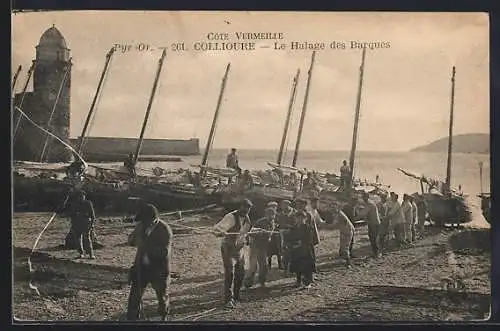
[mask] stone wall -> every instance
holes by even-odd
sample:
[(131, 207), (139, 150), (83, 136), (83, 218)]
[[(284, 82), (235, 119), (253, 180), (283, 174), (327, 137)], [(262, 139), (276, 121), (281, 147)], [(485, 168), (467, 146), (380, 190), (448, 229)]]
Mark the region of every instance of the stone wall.
[[(185, 140), (161, 139), (144, 139), (141, 149), (140, 155), (176, 155), (180, 156), (197, 155), (200, 153), (199, 146), (199, 138), (193, 138)], [(85, 139), (83, 151), (84, 154), (92, 154), (119, 155), (117, 154), (127, 155), (130, 153), (135, 153), (138, 140), (137, 138), (124, 138), (102, 137), (89, 137)], [(71, 139), (72, 145), (77, 146), (77, 139)]]

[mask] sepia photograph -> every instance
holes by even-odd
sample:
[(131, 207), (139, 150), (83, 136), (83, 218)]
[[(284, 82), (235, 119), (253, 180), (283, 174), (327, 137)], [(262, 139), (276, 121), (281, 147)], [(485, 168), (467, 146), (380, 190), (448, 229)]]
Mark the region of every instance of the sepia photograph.
[(491, 313), (491, 285), (489, 16), (485, 13), (363, 12), (40, 11), (11, 13), (11, 38), (12, 314), (13, 323), (68, 321), (186, 323), (215, 322), (407, 322), (484, 321)]

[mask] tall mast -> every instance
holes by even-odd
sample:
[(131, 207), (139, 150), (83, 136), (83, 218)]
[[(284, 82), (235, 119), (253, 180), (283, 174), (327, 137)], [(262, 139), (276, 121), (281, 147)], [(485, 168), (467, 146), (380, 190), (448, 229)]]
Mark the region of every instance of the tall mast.
[(483, 162), (479, 162), (480, 181), (480, 194), (483, 195)]
[(164, 60), (166, 56), (166, 50), (164, 49), (160, 58), (156, 75), (151, 94), (147, 108), (141, 131), (136, 151), (134, 156), (134, 160), (133, 164), (135, 165), (137, 162), (142, 144), (144, 136), (145, 131), (153, 102), (156, 91)]
[[(26, 91), (32, 76), (34, 70), (36, 65), (36, 60), (33, 60), (29, 70), (28, 69), (27, 78), (25, 84), (21, 93), (21, 99), (19, 104), (18, 107), (22, 109), (25, 97)], [(13, 137), (12, 139), (14, 144), (14, 140), (16, 136), (22, 117), (23, 116), (19, 115), (16, 123), (14, 128)]]
[(292, 90), (289, 102), (289, 105), (286, 119), (282, 138), (278, 156), (277, 161), (278, 164), (281, 165), (283, 157), (284, 150), (287, 136), (289, 128), (291, 116), (295, 99), (296, 95), (297, 87), (300, 74), (300, 69), (298, 69), (296, 74), (293, 80)]
[(452, 69), (451, 85), (451, 89), (450, 112), (449, 132), (448, 147), (448, 152), (447, 163), (446, 174), (445, 193), (451, 193), (451, 174), (452, 152), (453, 128), (454, 104), (455, 81), (455, 77), (456, 71), (454, 65)]
[(104, 79), (108, 70), (109, 64), (115, 49), (114, 46), (106, 55), (106, 59), (104, 68), (101, 74), (97, 89), (92, 102), (81, 134), (79, 138), (79, 142), (77, 150), (81, 155), (85, 137), (90, 121), (95, 110), (95, 106), (99, 95), (100, 95), (101, 90)]
[(14, 92), (16, 84), (18, 77), (19, 74), (22, 69), (22, 67), (23, 66), (19, 65), (17, 70), (13, 78), (12, 86), (11, 91), (12, 94), (14, 94)]
[(316, 52), (314, 51), (313, 51), (311, 59), (310, 67), (308, 73), (308, 77), (305, 94), (302, 110), (299, 126), (295, 149), (292, 164), (293, 167), (295, 167), (297, 162), (298, 157), (298, 153), (300, 145), (301, 139), (304, 123), (306, 113), (310, 86), (315, 57)]
[(365, 60), (366, 48), (363, 48), (360, 69), (358, 89), (356, 104), (355, 113), (353, 133), (351, 150), (350, 153), (349, 166), (351, 171), (350, 178), (350, 184), (352, 188), (354, 177), (354, 166), (356, 150), (358, 133), (358, 129), (359, 121), (362, 92), (363, 81)]
[[(51, 123), (53, 117), (61, 94), (67, 79), (67, 77), (70, 71), (71, 66), (72, 66), (71, 60), (70, 58), (68, 66), (65, 68), (65, 72), (63, 77), (57, 94), (50, 114), (46, 125), (47, 130), (49, 130)], [(43, 161), (50, 136), (47, 133), (46, 136), (42, 150), (40, 156), (40, 162), (44, 162)]]
[(211, 128), (204, 153), (202, 161), (202, 166), (206, 166), (207, 164), (209, 152), (211, 148), (213, 142), (215, 131), (216, 125), (220, 110), (222, 102), (226, 84), (228, 75), (230, 68), (230, 63), (228, 63), (226, 69), (223, 79), (222, 78), (221, 88), (214, 116), (212, 123)]

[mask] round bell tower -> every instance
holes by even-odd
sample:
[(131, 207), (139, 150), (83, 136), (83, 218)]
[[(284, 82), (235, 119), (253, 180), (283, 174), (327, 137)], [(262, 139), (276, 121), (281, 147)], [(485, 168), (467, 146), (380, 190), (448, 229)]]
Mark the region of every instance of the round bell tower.
[[(33, 74), (33, 88), (38, 104), (32, 114), (34, 120), (64, 141), (69, 143), (70, 107), (71, 67), (70, 49), (67, 46), (65, 39), (59, 30), (54, 25), (44, 32), (41, 37), (39, 43), (36, 47), (36, 65)], [(47, 140), (47, 135), (43, 133), (43, 138), (40, 142), (40, 154), (45, 145), (44, 157), (42, 161), (47, 162), (65, 162), (70, 160), (71, 156), (71, 152), (63, 145), (52, 137)]]

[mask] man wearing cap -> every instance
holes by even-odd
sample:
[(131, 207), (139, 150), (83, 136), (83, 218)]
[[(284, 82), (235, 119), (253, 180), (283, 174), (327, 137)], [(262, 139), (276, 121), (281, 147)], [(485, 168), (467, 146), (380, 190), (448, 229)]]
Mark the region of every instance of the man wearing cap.
[(412, 239), (411, 224), (413, 223), (414, 219), (411, 202), (410, 201), (410, 197), (408, 194), (404, 194), (403, 197), (403, 201), (402, 206), (401, 206), (404, 217), (404, 226), (405, 238), (407, 243), (412, 243)]
[(345, 259), (347, 268), (351, 268), (352, 248), (353, 241), (355, 230), (354, 225), (346, 214), (339, 206), (335, 206), (333, 212), (334, 219), (336, 219), (339, 224), (340, 236), (340, 242), (339, 255)]
[(365, 192), (363, 194), (363, 201), (367, 210), (366, 219), (368, 226), (368, 234), (373, 254), (374, 257), (381, 257), (380, 250), (380, 238), (379, 234), (381, 222), (377, 206), (369, 200), (369, 194)]
[(283, 270), (287, 271), (289, 268), (289, 263), (290, 259), (289, 252), (289, 247), (288, 234), (294, 223), (293, 218), (295, 211), (292, 207), (291, 201), (287, 200), (282, 200), (280, 206), (280, 210), (277, 216), (277, 224), (281, 239), (281, 247), (283, 266), (282, 264)]
[(79, 254), (79, 258), (83, 258), (86, 251), (90, 259), (94, 259), (93, 243), (91, 239), (91, 233), (95, 223), (96, 218), (94, 208), (92, 202), (86, 199), (86, 195), (84, 191), (78, 190), (73, 193), (72, 201), (66, 206), (71, 222), (71, 229), (76, 240), (77, 248)]
[(318, 228), (318, 222), (319, 224), (323, 224), (325, 223), (323, 219), (321, 217), (318, 211), (319, 207), (319, 197), (315, 195), (310, 199), (310, 209), (312, 224), (314, 230), (313, 235), (313, 240), (312, 244), (313, 244), (312, 250), (313, 254), (313, 258), (315, 262), (314, 265), (315, 267), (313, 271), (317, 273), (316, 257), (315, 246), (317, 246), (320, 242), (320, 238)]
[(276, 206), (272, 202), (267, 205), (265, 212), (265, 216), (254, 223), (251, 230), (248, 234), (250, 244), (249, 265), (245, 279), (245, 287), (250, 289), (253, 285), (254, 277), (258, 268), (258, 280), (261, 287), (265, 287), (265, 284), (268, 272), (268, 252), (270, 248), (271, 239), (275, 228)]
[[(357, 198), (353, 195), (348, 201), (340, 210), (344, 215), (351, 224), (354, 224), (351, 222), (355, 219), (356, 215), (355, 211), (355, 207), (357, 203)], [(353, 231), (352, 236), (348, 236), (348, 232), (351, 230), (349, 229), (348, 231), (348, 225), (346, 225), (346, 226), (343, 231), (342, 228), (340, 232), (344, 231), (346, 239), (348, 237), (352, 238), (351, 239), (348, 245), (349, 258), (354, 258), (353, 254), (352, 253), (354, 244), (355, 236), (355, 228)], [(343, 217), (341, 214), (341, 224), (343, 224)]]
[[(226, 160), (226, 167), (229, 168), (237, 170), (241, 170), (239, 166), (238, 156), (237, 156), (236, 152), (236, 148), (232, 148), (230, 153), (227, 155)], [(232, 181), (232, 177), (229, 177), (229, 183), (233, 182)]]
[(416, 226), (418, 223), (418, 207), (417, 205), (414, 197), (410, 195), (409, 198), (410, 203), (412, 208), (412, 221), (410, 225), (411, 237), (411, 241), (414, 242), (415, 242), (417, 236), (416, 235)]
[(268, 268), (271, 269), (272, 265), (272, 257), (275, 256), (277, 257), (278, 269), (283, 269), (282, 248), (282, 241), (281, 234), (279, 230), (279, 225), (277, 220), (278, 210), (279, 205), (276, 201), (272, 201), (267, 204), (267, 208), (273, 208), (275, 212), (274, 220), (275, 218), (274, 225), (275, 223), (273, 234), (272, 232), (267, 254), (268, 258)]
[(400, 246), (404, 245), (405, 239), (405, 233), (404, 229), (405, 221), (401, 205), (398, 200), (398, 195), (392, 191), (390, 194), (390, 199), (388, 202), (388, 210), (387, 217), (390, 219), (391, 225), (393, 228), (396, 239), (397, 244)]
[(250, 210), (253, 205), (250, 200), (245, 199), (241, 204), (238, 210), (233, 211), (225, 215), (221, 221), (215, 225), (213, 229), (216, 236), (223, 237), (221, 244), (221, 252), (224, 269), (224, 297), (226, 308), (235, 308), (235, 301), (240, 300), (240, 292), (243, 282), (245, 274), (244, 263), (244, 258), (242, 253), (242, 249), (245, 244), (248, 233), (252, 227), (249, 215)]
[(387, 194), (381, 195), (381, 200), (377, 206), (379, 213), (380, 220), (381, 222), (379, 230), (379, 235), (380, 253), (383, 254), (384, 250), (387, 246), (391, 231), (391, 219), (387, 216), (388, 208)]
[(294, 224), (289, 233), (290, 257), (290, 272), (295, 273), (296, 275), (297, 286), (303, 285), (305, 289), (310, 288), (313, 280), (313, 273), (315, 269), (314, 252), (313, 254), (314, 230), (313, 223), (311, 214), (306, 211), (307, 204), (307, 200), (300, 198), (296, 200), (296, 205), (297, 211), (293, 214)]
[(140, 303), (143, 295), (148, 284), (151, 284), (156, 293), (158, 301), (158, 312), (164, 321), (170, 304), (169, 299), (168, 289), (170, 281), (170, 264), (173, 233), (169, 225), (159, 218), (158, 211), (155, 206), (151, 204), (146, 204), (136, 216), (137, 225), (133, 232), (128, 236), (128, 244), (137, 248), (134, 264), (130, 270), (129, 279), (131, 286), (129, 297), (127, 315), (127, 320), (135, 320), (139, 317)]
[(315, 178), (314, 180), (313, 173), (310, 171), (308, 171), (306, 175), (306, 177), (303, 182), (303, 191), (307, 191), (311, 190), (316, 189), (317, 184)]
[(343, 160), (343, 164), (340, 169), (341, 187), (345, 190), (349, 188), (351, 179), (351, 170), (346, 160)]

